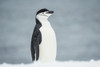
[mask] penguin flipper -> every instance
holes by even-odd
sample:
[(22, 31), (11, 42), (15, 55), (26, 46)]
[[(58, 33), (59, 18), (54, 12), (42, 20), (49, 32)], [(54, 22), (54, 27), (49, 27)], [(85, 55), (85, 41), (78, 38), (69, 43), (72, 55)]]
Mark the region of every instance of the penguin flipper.
[[(40, 29), (38, 29), (35, 27), (32, 37), (31, 42), (31, 50), (32, 58), (33, 62), (36, 58), (37, 61), (39, 57), (39, 45), (41, 42), (41, 34), (39, 30)], [(35, 57), (35, 55), (36, 55), (36, 56)]]
[(41, 41), (41, 35), (40, 31), (39, 31), (36, 41), (35, 45), (34, 46), (36, 54), (36, 60), (40, 59), (39, 58), (39, 45)]

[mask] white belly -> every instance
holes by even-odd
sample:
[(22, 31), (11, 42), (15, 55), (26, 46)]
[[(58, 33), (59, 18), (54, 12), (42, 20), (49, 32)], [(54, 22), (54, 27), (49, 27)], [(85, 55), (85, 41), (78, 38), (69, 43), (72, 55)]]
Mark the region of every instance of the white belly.
[(56, 50), (57, 47), (56, 42), (56, 38), (54, 30), (50, 27), (46, 28), (47, 27), (41, 27), (40, 29), (42, 37), (42, 41), (40, 45), (39, 46), (39, 61), (46, 62), (50, 62), (55, 61), (56, 57), (56, 52), (57, 48)]

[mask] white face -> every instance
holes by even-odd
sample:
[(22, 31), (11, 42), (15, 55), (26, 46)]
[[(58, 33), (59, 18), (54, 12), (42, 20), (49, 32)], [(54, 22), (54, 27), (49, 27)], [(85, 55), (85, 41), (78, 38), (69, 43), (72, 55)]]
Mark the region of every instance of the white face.
[(48, 11), (44, 12), (42, 12), (37, 15), (37, 18), (41, 17), (46, 18), (48, 18), (51, 14), (52, 16), (52, 13), (48, 13)]

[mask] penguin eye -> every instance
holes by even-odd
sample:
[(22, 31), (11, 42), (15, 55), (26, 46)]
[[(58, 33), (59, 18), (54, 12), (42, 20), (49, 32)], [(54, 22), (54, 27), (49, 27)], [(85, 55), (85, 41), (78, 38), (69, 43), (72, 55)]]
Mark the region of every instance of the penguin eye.
[(40, 13), (43, 14), (44, 14), (44, 12)]
[(42, 12), (43, 15), (44, 13), (44, 15), (48, 12)]
[(48, 14), (48, 11), (46, 11), (46, 14)]
[(44, 15), (44, 12), (43, 12), (41, 13), (40, 14), (40, 15)]

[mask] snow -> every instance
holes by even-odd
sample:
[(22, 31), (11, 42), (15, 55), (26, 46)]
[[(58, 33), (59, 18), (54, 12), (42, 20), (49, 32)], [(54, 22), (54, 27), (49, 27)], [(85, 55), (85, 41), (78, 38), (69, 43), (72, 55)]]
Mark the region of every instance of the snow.
[(35, 62), (30, 64), (10, 64), (4, 63), (0, 65), (0, 67), (100, 67), (100, 61), (96, 61), (93, 60), (89, 61), (70, 61), (62, 62), (58, 61), (50, 63), (45, 63), (41, 62), (43, 63), (39, 62)]

